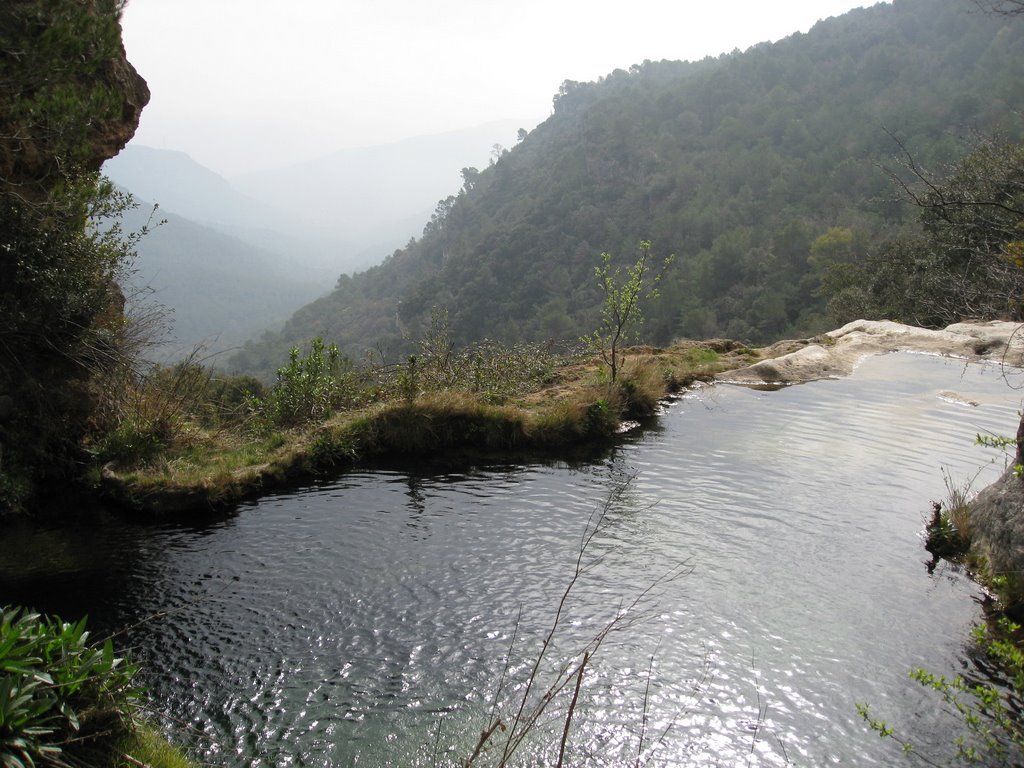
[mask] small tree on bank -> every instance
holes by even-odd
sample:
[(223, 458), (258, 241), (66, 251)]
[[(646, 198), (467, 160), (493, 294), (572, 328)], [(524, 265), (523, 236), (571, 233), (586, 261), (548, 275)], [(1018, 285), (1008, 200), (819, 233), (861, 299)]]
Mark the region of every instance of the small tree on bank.
[(583, 340), (600, 350), (601, 358), (609, 368), (611, 381), (616, 382), (622, 359), (622, 348), (631, 338), (635, 328), (643, 322), (641, 303), (657, 298), (659, 283), (666, 269), (674, 259), (673, 255), (666, 257), (657, 273), (651, 276), (651, 241), (645, 240), (640, 242), (640, 255), (634, 264), (625, 268), (625, 275), (621, 267), (611, 268), (612, 256), (608, 253), (601, 253), (601, 262), (595, 269), (598, 285), (604, 295), (599, 328)]

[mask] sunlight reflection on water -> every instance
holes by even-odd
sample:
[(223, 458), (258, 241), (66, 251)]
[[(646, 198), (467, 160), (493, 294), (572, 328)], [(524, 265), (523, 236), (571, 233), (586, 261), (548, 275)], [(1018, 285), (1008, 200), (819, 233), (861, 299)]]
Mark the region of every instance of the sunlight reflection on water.
[[(995, 369), (921, 356), (897, 355), (866, 360), (852, 377), (768, 392), (726, 386), (704, 387), (671, 405), (654, 429), (631, 432), (604, 461), (586, 465), (471, 466), (350, 472), (327, 484), (265, 498), (209, 525), (93, 530), (88, 541), (98, 563), (71, 556), (66, 569), (39, 579), (1, 568), (3, 595), (31, 592), (39, 607), (71, 614), (89, 611), (98, 627), (121, 626), (162, 610), (173, 614), (130, 633), (157, 703), (207, 735), (196, 741), (212, 762), (257, 766), (431, 764), (435, 748), (465, 757), (483, 724), (514, 631), (518, 638), (508, 676), (510, 689), (520, 685), (571, 573), (579, 538), (592, 512), (623, 477), (634, 477), (593, 546), (604, 559), (577, 585), (551, 658), (574, 652), (627, 601), (668, 570), (685, 563), (687, 574), (656, 589), (645, 621), (610, 638), (588, 670), (571, 743), (573, 760), (596, 766), (635, 761), (646, 711), (645, 749), (662, 765), (892, 765), (899, 751), (864, 728), (853, 706), (863, 700), (926, 746), (949, 735), (932, 697), (907, 680), (907, 670), (922, 664), (948, 675), (961, 667), (979, 589), (951, 567), (927, 574), (921, 532), (929, 501), (943, 494), (942, 470), (986, 484), (1002, 470), (1002, 456), (972, 446), (976, 432), (1013, 432), (1020, 400)], [(539, 754), (552, 743), (541, 739), (529, 752)]]

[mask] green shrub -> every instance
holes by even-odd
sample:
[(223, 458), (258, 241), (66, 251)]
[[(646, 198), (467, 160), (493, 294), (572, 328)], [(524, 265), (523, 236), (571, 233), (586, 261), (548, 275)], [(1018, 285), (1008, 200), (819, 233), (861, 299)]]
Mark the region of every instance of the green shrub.
[(336, 345), (326, 345), (320, 337), (311, 342), (310, 351), (304, 357), (298, 347), (291, 348), (288, 364), (277, 371), (277, 382), (263, 401), (252, 397), (254, 409), (266, 425), (289, 427), (325, 420), (337, 408), (356, 404), (361, 400), (362, 390), (358, 377), (349, 360), (341, 355)]
[(612, 256), (608, 253), (601, 253), (600, 263), (595, 269), (598, 285), (604, 296), (601, 309), (599, 326), (593, 333), (581, 340), (597, 350), (608, 369), (611, 382), (616, 382), (623, 359), (623, 347), (635, 333), (635, 329), (643, 324), (642, 302), (658, 298), (658, 285), (664, 272), (674, 260), (674, 255), (667, 256), (657, 274), (649, 276), (652, 267), (649, 263), (651, 244), (650, 240), (642, 240), (639, 245), (640, 254), (635, 264), (626, 267), (624, 271), (619, 267), (612, 268)]
[(140, 692), (133, 682), (137, 669), (116, 656), (109, 640), (100, 646), (90, 646), (84, 620), (71, 624), (16, 608), (0, 607), (0, 763), (6, 768), (23, 768), (36, 765), (79, 765), (98, 762), (95, 756), (105, 749), (113, 749), (112, 736), (118, 737), (131, 729), (133, 706)]
[(597, 437), (613, 435), (619, 426), (618, 410), (610, 404), (608, 400), (600, 398), (587, 407), (584, 418), (584, 430), (586, 434)]
[(314, 438), (309, 450), (309, 457), (314, 469), (327, 469), (352, 460), (356, 457), (356, 445), (347, 433), (332, 433), (328, 431), (322, 431)]

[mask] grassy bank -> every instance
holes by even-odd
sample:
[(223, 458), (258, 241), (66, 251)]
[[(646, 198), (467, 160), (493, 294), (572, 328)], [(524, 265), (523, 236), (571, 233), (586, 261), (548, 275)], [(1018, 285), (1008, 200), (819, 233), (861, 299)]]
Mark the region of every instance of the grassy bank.
[[(553, 452), (576, 444), (610, 439), (625, 421), (652, 415), (662, 399), (698, 381), (757, 360), (761, 355), (733, 341), (683, 342), (666, 349), (639, 347), (628, 350), (621, 372), (613, 383), (597, 359), (566, 359), (531, 368), (519, 360), (515, 370), (529, 369), (529, 375), (517, 380), (501, 368), (485, 379), (481, 356), (465, 367), (467, 375), (440, 376), (427, 355), (392, 370), (386, 386), (379, 379), (354, 383), (352, 371), (344, 372), (343, 403), (322, 417), (291, 423), (279, 416), (301, 399), (277, 385), (289, 398), (275, 405), (272, 392), (263, 400), (277, 408), (275, 423), (250, 403), (248, 417), (228, 425), (210, 425), (197, 415), (178, 414), (172, 429), (163, 428), (173, 438), (136, 435), (96, 472), (103, 491), (122, 505), (149, 513), (183, 512), (221, 506), (370, 459), (397, 456), (432, 456), (451, 451), (493, 454), (511, 451)], [(293, 380), (310, 386), (302, 358), (293, 357)], [(320, 370), (330, 367), (322, 361), (313, 366)], [(131, 450), (135, 443), (148, 450)]]
[(196, 768), (196, 764), (187, 758), (182, 750), (168, 742), (160, 732), (147, 724), (137, 724), (133, 730), (125, 736), (118, 749), (112, 764), (114, 768), (138, 768), (139, 764), (155, 768)]

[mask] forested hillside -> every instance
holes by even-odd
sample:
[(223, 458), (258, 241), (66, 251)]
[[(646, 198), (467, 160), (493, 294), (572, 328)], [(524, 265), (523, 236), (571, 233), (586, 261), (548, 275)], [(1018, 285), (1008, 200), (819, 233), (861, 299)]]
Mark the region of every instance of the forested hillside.
[(487, 169), (465, 169), (463, 190), (441, 202), (420, 238), (368, 271), (340, 279), (334, 292), (298, 311), (281, 332), (249, 345), (235, 358), (235, 368), (270, 371), (284, 360), (289, 345), (320, 335), (355, 355), (374, 346), (399, 354), (405, 338), (422, 330), (434, 306), (447, 306), (454, 340), (575, 338), (594, 327), (601, 300), (593, 274), (601, 252), (612, 252), (621, 263), (634, 260), (639, 240), (651, 239), (655, 255), (677, 254), (662, 284), (660, 299), (646, 311), (645, 339), (658, 343), (677, 337), (726, 336), (756, 342), (823, 329), (826, 321), (819, 280), (831, 264), (851, 259), (898, 233), (911, 218), (883, 170), (902, 142), (923, 166), (937, 169), (960, 156), (977, 133), (1020, 131), (1014, 112), (1024, 104), (1024, 26), (981, 12), (968, 0), (898, 0), (818, 23), (809, 33), (700, 62), (645, 62), (592, 83), (565, 82), (555, 97), (553, 115)]

